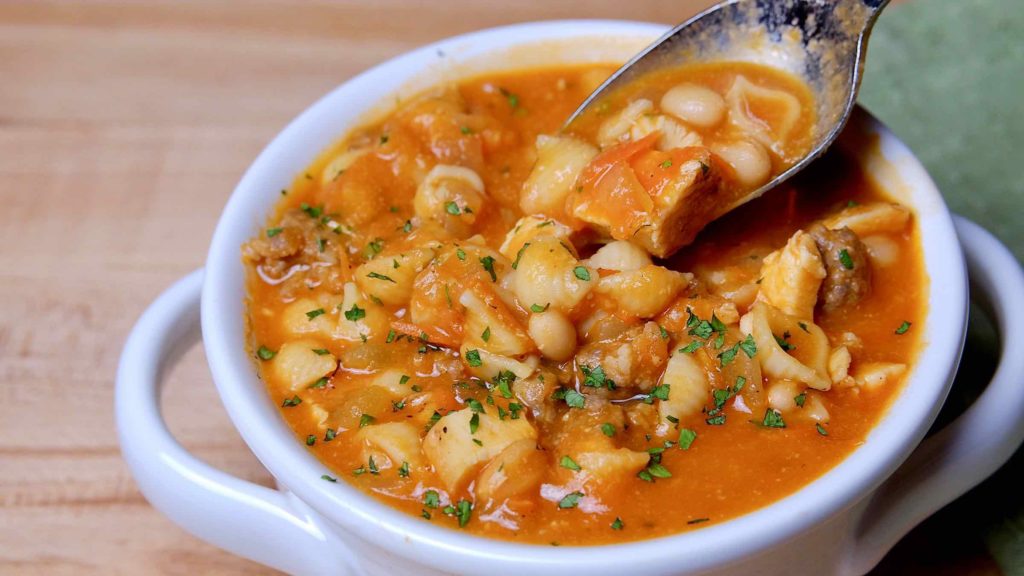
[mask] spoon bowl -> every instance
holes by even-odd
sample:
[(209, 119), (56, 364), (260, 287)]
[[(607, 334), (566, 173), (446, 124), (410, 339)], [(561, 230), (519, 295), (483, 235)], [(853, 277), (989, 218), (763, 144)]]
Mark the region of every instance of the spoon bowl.
[(604, 97), (637, 78), (662, 69), (703, 62), (720, 61), (753, 62), (784, 70), (801, 79), (810, 89), (814, 97), (816, 112), (807, 153), (770, 180), (719, 211), (720, 215), (759, 196), (794, 175), (826, 151), (837, 137), (853, 111), (863, 72), (869, 35), (878, 15), (890, 0), (729, 0), (712, 7), (677, 26), (639, 53), (614, 73), (589, 96), (564, 124), (563, 129), (569, 129), (576, 119), (597, 111)]

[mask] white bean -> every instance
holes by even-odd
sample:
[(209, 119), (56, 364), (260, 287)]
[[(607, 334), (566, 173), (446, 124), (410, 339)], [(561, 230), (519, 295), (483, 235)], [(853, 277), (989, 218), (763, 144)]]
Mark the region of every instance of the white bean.
[(694, 126), (708, 128), (716, 125), (721, 122), (725, 115), (726, 105), (724, 99), (711, 89), (702, 86), (691, 84), (680, 84), (667, 91), (661, 99), (660, 106), (662, 110)]
[(729, 143), (722, 143), (712, 146), (712, 150), (733, 168), (740, 183), (747, 187), (755, 187), (767, 182), (771, 172), (771, 160), (766, 149), (758, 143), (746, 140), (742, 140)]

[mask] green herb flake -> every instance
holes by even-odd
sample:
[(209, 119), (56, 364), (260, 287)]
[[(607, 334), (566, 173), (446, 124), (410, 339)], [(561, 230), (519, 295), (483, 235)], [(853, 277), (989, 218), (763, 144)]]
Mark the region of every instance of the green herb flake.
[(360, 308), (357, 304), (353, 304), (352, 308), (344, 312), (345, 318), (350, 321), (355, 322), (365, 318), (366, 314), (365, 309)]
[(435, 490), (430, 489), (425, 492), (423, 498), (423, 502), (424, 506), (434, 509), (438, 508), (440, 504), (440, 497), (439, 493)]
[(472, 129), (470, 127), (466, 126), (461, 126), (460, 128), (460, 132), (465, 135), (469, 135), (473, 133)]
[(543, 306), (535, 303), (530, 306), (531, 312), (536, 313), (542, 313), (546, 311), (550, 307), (550, 303), (548, 303)]
[(312, 349), (312, 350), (316, 355), (321, 356), (326, 355), (330, 353), (328, 349), (320, 348), (322, 349)]
[(624, 524), (620, 517), (616, 517), (614, 521), (611, 523), (610, 528), (613, 530), (622, 530), (624, 526)]
[(669, 399), (671, 384), (661, 384), (653, 388), (650, 393), (650, 397), (665, 401)]
[(466, 259), (466, 254), (461, 248), (457, 248), (456, 253), (457, 258), (461, 261), (465, 261)]
[(409, 464), (407, 461), (403, 461), (401, 466), (399, 467), (398, 472), (399, 477), (405, 478), (409, 477), (410, 473)]
[(461, 211), (457, 203), (453, 201), (448, 201), (445, 205), (445, 209), (448, 214), (455, 216), (461, 215)]
[(491, 335), (491, 330), (489, 326), (487, 326), (481, 335), (481, 339), (485, 342), (489, 342)]
[(828, 436), (828, 432), (827, 431), (819, 422), (815, 424), (817, 432), (822, 436)]
[(334, 439), (335, 439), (337, 433), (334, 429), (328, 428), (325, 433), (324, 440), (324, 442), (328, 442), (333, 440)]
[(648, 466), (646, 470), (652, 477), (665, 479), (672, 477), (671, 472), (660, 463), (655, 463)]
[(475, 349), (471, 350), (467, 350), (465, 357), (468, 365), (472, 367), (478, 367), (482, 365), (482, 362), (479, 351), (480, 350)]
[(480, 419), (478, 413), (474, 412), (471, 417), (469, 422), (469, 426), (471, 434), (475, 434), (479, 427)]
[(371, 415), (367, 414), (362, 414), (359, 421), (358, 427), (362, 428), (372, 424), (376, 421), (376, 418)]
[(330, 482), (335, 483), (337, 482), (337, 478), (325, 474), (321, 476), (321, 479)]
[(838, 255), (839, 260), (843, 267), (848, 270), (852, 270), (854, 267), (854, 263), (852, 258), (849, 253), (846, 249), (841, 249)]
[(748, 334), (746, 338), (738, 344), (740, 349), (751, 359), (756, 355), (757, 351), (757, 347), (752, 335)]
[(680, 430), (677, 447), (682, 450), (688, 450), (691, 446), (697, 437), (697, 433), (690, 429), (684, 428)]
[(581, 467), (568, 455), (563, 455), (560, 460), (559, 463), (561, 467), (574, 471), (580, 471)]
[(895, 334), (899, 335), (903, 335), (912, 327), (912, 323), (908, 321), (903, 321), (899, 327), (895, 330)]
[(585, 495), (579, 491), (574, 491), (564, 496), (558, 503), (558, 509), (571, 509), (577, 507), (580, 499)]
[(278, 227), (273, 228), (268, 228), (266, 231), (266, 235), (268, 238), (272, 238), (276, 236), (282, 232), (284, 228)]
[(671, 160), (672, 159), (668, 159), (666, 160), (660, 164), (661, 167), (666, 169), (671, 167), (673, 164)]
[(257, 356), (262, 360), (270, 360), (276, 356), (277, 352), (272, 350), (265, 346), (261, 345), (257, 351)]
[(614, 425), (610, 423), (605, 423), (601, 425), (601, 430), (604, 435), (608, 437), (614, 437), (616, 433), (616, 430)]
[(761, 424), (763, 427), (772, 428), (785, 428), (786, 426), (781, 413), (773, 409), (767, 408)]
[(480, 262), (483, 267), (489, 274), (493, 283), (497, 280), (495, 271), (494, 266), (495, 259), (491, 256), (486, 256), (479, 259)]
[(320, 389), (326, 387), (328, 381), (328, 377), (321, 377), (307, 388), (314, 389)]
[(302, 399), (297, 395), (296, 395), (291, 398), (285, 399), (282, 404), (282, 407), (293, 407), (298, 405), (302, 403)]
[(585, 266), (576, 266), (573, 270), (575, 277), (583, 281), (591, 281), (591, 276), (590, 272)]
[(473, 506), (468, 500), (460, 499), (456, 506), (456, 516), (460, 527), (463, 527), (467, 525), (471, 518), (472, 510)]
[(581, 409), (585, 407), (585, 397), (575, 390), (568, 390), (565, 394), (564, 400), (569, 407)]
[(699, 349), (703, 343), (697, 340), (691, 341), (691, 343), (684, 347), (679, 349), (678, 352), (683, 353), (692, 353)]
[(383, 275), (376, 272), (371, 272), (366, 275), (372, 279), (376, 279), (394, 283), (397, 283), (393, 279), (386, 275)]
[(312, 320), (319, 316), (323, 315), (325, 312), (323, 308), (319, 308), (306, 312), (305, 315), (307, 316), (308, 320)]
[(316, 442), (317, 439), (315, 435), (308, 435), (306, 438), (305, 442), (307, 446), (313, 446)]
[(525, 249), (531, 244), (528, 242), (523, 244), (523, 245), (518, 251), (515, 259), (511, 266), (513, 270), (517, 268)]
[(390, 329), (386, 337), (385, 344), (389, 344), (395, 341), (397, 334), (395, 330), (394, 329)]
[(798, 395), (794, 397), (794, 403), (799, 407), (803, 407), (806, 401), (806, 394), (807, 393), (803, 392)]

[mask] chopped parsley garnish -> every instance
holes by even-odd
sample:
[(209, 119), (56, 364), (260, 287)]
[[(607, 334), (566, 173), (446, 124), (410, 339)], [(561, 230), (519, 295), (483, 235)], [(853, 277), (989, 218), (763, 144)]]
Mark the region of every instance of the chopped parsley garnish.
[(828, 432), (827, 431), (820, 423), (816, 423), (815, 425), (818, 433), (823, 436), (828, 436)]
[(423, 502), (424, 506), (434, 509), (438, 508), (440, 504), (440, 496), (438, 492), (434, 490), (427, 490), (424, 494), (423, 498)]
[(407, 461), (403, 461), (401, 466), (399, 467), (398, 472), (399, 477), (406, 478), (410, 476), (409, 464)]
[(336, 436), (336, 432), (334, 429), (328, 428), (325, 433), (324, 440), (326, 442), (332, 441)]
[(670, 389), (671, 388), (670, 384), (662, 384), (654, 387), (651, 391), (647, 399), (669, 400)]
[(489, 342), (491, 334), (491, 330), (489, 326), (487, 326), (481, 335), (481, 339), (485, 342)]
[(506, 89), (500, 88), (501, 93), (507, 100), (510, 107), (514, 109), (519, 106), (519, 98), (516, 94), (512, 93)]
[(313, 446), (316, 442), (316, 436), (314, 435), (308, 435), (305, 441), (306, 445), (309, 446)]
[(296, 395), (291, 398), (285, 399), (282, 404), (282, 407), (293, 407), (298, 405), (302, 403), (302, 399), (297, 395)]
[(367, 243), (368, 254), (371, 258), (376, 255), (383, 251), (383, 239), (377, 238)]
[(461, 133), (465, 135), (469, 135), (473, 133), (472, 129), (470, 127), (466, 126), (461, 126), (460, 129)]
[(461, 214), (461, 211), (457, 203), (453, 201), (450, 201), (445, 203), (445, 209), (448, 214), (457, 216)]
[(457, 517), (459, 526), (463, 527), (470, 521), (473, 507), (469, 501), (461, 498), (454, 507), (448, 505), (445, 509), (445, 513), (449, 515), (454, 515)]
[(368, 457), (368, 467), (371, 474), (375, 475), (379, 475), (379, 469), (375, 462), (373, 456)]
[(564, 496), (558, 503), (558, 509), (571, 509), (577, 507), (580, 499), (585, 495), (579, 491), (574, 491)]
[(442, 417), (442, 415), (436, 409), (431, 416), (425, 428), (428, 432)]
[(517, 269), (522, 256), (525, 250), (531, 243), (528, 242), (523, 244), (523, 245), (518, 251), (515, 259), (511, 266), (513, 269)]
[(705, 419), (706, 424), (711, 425), (724, 425), (727, 417), (723, 414), (719, 414)]
[(672, 476), (671, 472), (660, 463), (655, 463), (648, 466), (646, 470), (652, 477), (666, 479), (664, 478), (669, 478)]
[(321, 476), (321, 479), (330, 482), (335, 483), (337, 482), (337, 478), (325, 474)]
[(392, 401), (392, 406), (393, 412), (397, 412), (402, 410), (405, 406), (406, 405), (404, 400), (399, 400), (401, 401)]
[(669, 168), (673, 165), (671, 159), (668, 159), (663, 162), (659, 165), (663, 168)]
[(895, 334), (899, 335), (903, 335), (912, 327), (912, 323), (908, 321), (903, 321), (899, 327), (895, 330)]
[(680, 430), (677, 447), (682, 450), (688, 450), (697, 437), (697, 433), (690, 429), (685, 428)]
[(328, 381), (328, 377), (321, 377), (307, 388), (314, 389), (320, 389), (326, 387)]
[(366, 275), (370, 278), (396, 283), (393, 279), (386, 275), (383, 275), (376, 272), (371, 272)]
[(486, 256), (479, 259), (480, 262), (483, 267), (489, 274), (493, 282), (496, 282), (496, 274), (494, 269), (494, 265), (495, 259), (491, 256)]
[(495, 379), (495, 383), (503, 398), (510, 399), (513, 397), (510, 387), (511, 385), (517, 378), (513, 372), (505, 370), (501, 370)]
[(313, 352), (319, 356), (330, 354), (328, 349), (324, 349), (320, 348), (322, 349), (312, 349)]
[(362, 414), (360, 418), (358, 426), (361, 428), (372, 424), (377, 420), (372, 415), (366, 414)]
[(257, 355), (260, 359), (265, 360), (270, 360), (276, 356), (277, 352), (270, 349), (265, 346), (261, 345), (257, 351)]
[(546, 311), (550, 307), (550, 303), (548, 303), (543, 306), (535, 303), (530, 306), (531, 312), (536, 313), (542, 313)]
[(751, 359), (756, 355), (757, 351), (757, 347), (752, 335), (748, 334), (746, 338), (738, 344), (739, 348)]
[(395, 330), (394, 329), (390, 329), (388, 333), (386, 338), (385, 343), (389, 344), (395, 341), (397, 334)]
[(360, 308), (357, 304), (353, 304), (352, 308), (344, 312), (345, 318), (350, 321), (355, 322), (364, 318), (365, 318), (366, 314), (365, 309)]
[(381, 145), (386, 144), (389, 140), (389, 135), (387, 134), (382, 134), (380, 137), (380, 143)]
[(408, 383), (411, 378), (407, 375), (402, 375), (399, 380), (399, 384), (402, 385)]
[(581, 364), (580, 367), (584, 375), (583, 385), (588, 387), (599, 388), (603, 387), (613, 391), (616, 387), (615, 382), (607, 377), (602, 367), (598, 365), (592, 368), (586, 365)]
[(605, 423), (601, 425), (601, 430), (604, 435), (608, 437), (612, 437), (616, 434), (616, 430), (614, 425), (610, 423)]
[(570, 408), (583, 408), (585, 405), (585, 397), (577, 391), (573, 389), (560, 388), (554, 392), (553, 398), (557, 400), (564, 400)]
[(591, 275), (589, 271), (586, 267), (582, 266), (576, 266), (573, 270), (575, 277), (583, 281), (588, 281), (591, 279)]
[(580, 472), (581, 468), (569, 455), (565, 455), (561, 457), (559, 462), (560, 466), (567, 469)]
[(469, 426), (471, 434), (475, 434), (479, 427), (479, 423), (480, 419), (478, 413), (474, 412), (471, 417), (469, 422)]
[(622, 530), (624, 526), (624, 524), (622, 520), (618, 517), (617, 516), (610, 526), (612, 530)]
[(794, 397), (794, 403), (799, 407), (803, 407), (806, 401), (806, 392), (803, 392), (798, 395)]
[(843, 267), (848, 270), (852, 270), (854, 267), (854, 263), (852, 258), (849, 253), (846, 249), (841, 249), (838, 255), (839, 260)]
[(783, 338), (773, 334), (773, 336), (778, 345), (785, 351), (787, 352), (797, 349), (796, 345), (789, 342), (788, 339), (790, 336), (788, 332), (785, 332)]
[(466, 403), (470, 408), (473, 412), (480, 413), (484, 413), (485, 409), (479, 401), (473, 398), (468, 398)]
[(767, 408), (761, 424), (763, 427), (774, 428), (785, 428), (786, 426), (784, 421), (780, 412), (770, 408)]
[(268, 228), (266, 231), (266, 235), (268, 238), (272, 238), (276, 236), (282, 232), (284, 228), (278, 227), (273, 228)]
[(482, 362), (479, 351), (480, 350), (474, 349), (466, 352), (465, 356), (467, 363), (472, 367), (478, 367), (482, 365)]
[(456, 253), (457, 258), (461, 261), (465, 261), (466, 257), (466, 254), (461, 248), (457, 248)]
[(806, 323), (802, 322), (798, 322), (799, 327), (806, 333), (810, 333)]
[(679, 349), (678, 352), (683, 353), (692, 353), (699, 349), (703, 345), (699, 340), (695, 340), (685, 347)]
[(322, 215), (323, 209), (322, 207), (313, 207), (306, 203), (302, 203), (300, 206), (301, 210), (309, 216), (314, 219), (318, 218)]
[(670, 336), (668, 331), (662, 326), (659, 324), (658, 326), (660, 333), (661, 338), (664, 340), (669, 340)]
[(308, 319), (312, 320), (319, 316), (324, 314), (325, 312), (323, 308), (318, 308), (305, 313)]

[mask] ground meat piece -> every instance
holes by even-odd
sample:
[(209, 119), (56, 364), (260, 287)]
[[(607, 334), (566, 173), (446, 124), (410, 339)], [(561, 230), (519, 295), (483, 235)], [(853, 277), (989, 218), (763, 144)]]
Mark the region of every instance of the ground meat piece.
[(821, 285), (818, 302), (826, 313), (846, 305), (855, 303), (868, 295), (871, 288), (871, 270), (866, 247), (852, 230), (845, 227), (833, 230), (818, 224), (808, 230), (821, 254), (826, 270), (826, 276)]

